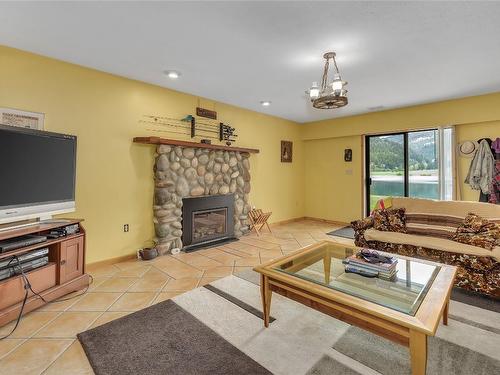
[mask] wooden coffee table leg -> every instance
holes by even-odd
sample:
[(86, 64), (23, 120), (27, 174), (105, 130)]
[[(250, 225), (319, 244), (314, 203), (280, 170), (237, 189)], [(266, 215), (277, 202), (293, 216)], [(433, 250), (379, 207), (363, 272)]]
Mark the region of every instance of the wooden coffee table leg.
[(418, 331), (410, 330), (410, 334), (409, 347), (410, 351), (411, 363), (412, 375), (426, 375), (427, 355), (427, 335)]
[(269, 284), (268, 279), (265, 275), (261, 275), (261, 294), (263, 309), (264, 326), (267, 328), (269, 325), (270, 310), (271, 300), (272, 293), (269, 287)]
[(444, 308), (443, 315), (443, 323), (444, 325), (448, 325), (448, 320), (449, 304), (449, 300), (448, 300)]
[(324, 258), (323, 263), (324, 261), (324, 268), (325, 280), (325, 284), (329, 284), (330, 282), (331, 263), (331, 257), (328, 251), (327, 251)]

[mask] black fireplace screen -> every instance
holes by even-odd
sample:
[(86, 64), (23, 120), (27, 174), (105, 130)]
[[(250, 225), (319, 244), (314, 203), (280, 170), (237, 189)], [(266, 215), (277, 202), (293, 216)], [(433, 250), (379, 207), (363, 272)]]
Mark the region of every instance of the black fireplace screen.
[(226, 240), (234, 239), (234, 194), (228, 194), (226, 195), (220, 195), (193, 197), (189, 197), (183, 198), (182, 219), (182, 235), (183, 249), (186, 251), (193, 250), (205, 244), (213, 243)]
[(196, 242), (204, 241), (219, 237), (226, 234), (227, 208), (218, 209), (193, 212), (192, 229), (193, 243)]

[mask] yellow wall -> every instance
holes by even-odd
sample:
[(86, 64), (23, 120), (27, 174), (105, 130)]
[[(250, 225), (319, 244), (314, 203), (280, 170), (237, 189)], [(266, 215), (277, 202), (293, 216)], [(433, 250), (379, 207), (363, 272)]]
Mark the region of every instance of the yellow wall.
[[(358, 217), (352, 213), (360, 210), (359, 203), (362, 199), (361, 179), (362, 181), (361, 136), (349, 136), (304, 142), (305, 164), (305, 216), (344, 222), (348, 222)], [(344, 162), (344, 151), (347, 147), (353, 150), (353, 162)]]
[[(78, 135), (77, 183), (76, 194), (77, 211), (69, 216), (84, 218), (88, 236), (87, 259), (89, 263), (134, 253), (153, 238), (152, 211), (153, 181), (152, 173), (154, 146), (132, 144), (133, 136), (160, 135), (147, 130), (139, 121), (143, 115), (153, 114), (178, 118), (194, 112), (198, 102), (197, 97), (154, 86), (9, 48), (0, 46), (0, 106), (46, 113), (45, 130)], [(261, 149), (260, 154), (251, 156), (252, 191), (250, 196), (253, 205), (273, 211), (272, 221), (278, 221), (303, 216), (303, 152), (299, 125), (289, 121), (224, 104), (201, 99), (203, 107), (217, 110), (219, 119), (236, 127), (239, 135), (236, 145)], [(294, 163), (280, 163), (280, 140), (294, 140)], [(130, 233), (123, 233), (124, 223), (130, 224)], [(160, 136), (178, 138), (166, 133)]]
[[(299, 125), (293, 122), (128, 79), (48, 58), (0, 46), (0, 106), (46, 113), (45, 129), (78, 135), (77, 187), (76, 191), (77, 211), (71, 216), (84, 218), (88, 236), (88, 263), (134, 253), (140, 247), (149, 243), (153, 236), (152, 213), (153, 182), (152, 175), (154, 146), (132, 144), (133, 136), (159, 135), (170, 138), (184, 138), (178, 135), (150, 131), (146, 125), (139, 123), (141, 116), (151, 114), (179, 118), (193, 112), (198, 105), (218, 111), (219, 119), (236, 127), (239, 135), (237, 145), (261, 149), (261, 153), (251, 156), (252, 204), (273, 211), (272, 221), (279, 221), (304, 216), (347, 222), (362, 217), (362, 134), (428, 128), (452, 124), (457, 125), (457, 141), (500, 136), (500, 93), (435, 103)], [(294, 163), (280, 163), (280, 140), (294, 141)], [(477, 200), (478, 193), (461, 183), (462, 199)], [(460, 181), (465, 178), (470, 160), (459, 158)], [(344, 148), (353, 148), (353, 161), (349, 163), (343, 161)], [(123, 233), (124, 223), (130, 224), (130, 233)]]
[[(310, 180), (306, 179), (305, 192), (306, 199), (305, 212), (306, 216), (346, 222), (360, 218), (363, 214), (363, 195), (362, 150), (361, 144), (363, 134), (430, 128), (447, 125), (456, 125), (456, 134), (457, 142), (471, 139), (476, 140), (483, 137), (500, 138), (500, 93), (491, 94), (373, 113), (305, 124), (302, 133), (304, 141), (306, 174)], [(471, 159), (458, 158), (459, 181), (463, 200), (477, 201), (479, 193), (472, 190), (463, 183)], [(343, 154), (345, 148), (353, 148), (353, 163), (344, 163)], [(345, 174), (348, 169), (354, 170), (352, 175)]]

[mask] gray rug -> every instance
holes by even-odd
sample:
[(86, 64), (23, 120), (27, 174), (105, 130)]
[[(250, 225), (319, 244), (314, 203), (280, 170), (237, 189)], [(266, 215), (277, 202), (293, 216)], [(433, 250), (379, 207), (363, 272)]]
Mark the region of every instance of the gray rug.
[[(347, 331), (332, 347), (339, 352), (385, 375), (411, 375), (409, 352), (407, 348), (375, 335), (356, 327), (350, 327)], [(472, 350), (441, 339), (437, 337), (428, 337), (428, 352), (427, 375), (471, 375), (483, 375), (500, 374), (500, 361)], [(334, 359), (329, 357), (330, 366), (340, 364)], [(320, 366), (325, 368), (325, 363)]]
[(341, 228), (327, 233), (327, 235), (335, 236), (350, 239), (354, 239), (354, 231), (352, 227), (351, 226), (348, 226)]
[(307, 375), (360, 375), (360, 373), (346, 366), (332, 358), (327, 355), (323, 355), (319, 361), (307, 372)]
[(484, 295), (467, 290), (458, 287), (454, 287), (452, 290), (451, 299), (457, 301), (491, 311), (495, 312), (500, 313), (500, 299), (489, 296)]
[[(464, 305), (455, 305), (450, 312), (450, 327), (443, 328), (445, 338), (436, 336), (428, 339), (428, 375), (481, 375), (500, 374), (500, 357), (491, 354), (491, 350), (484, 350), (483, 344), (471, 346), (464, 343), (474, 341), (480, 336), (483, 343), (492, 348), (500, 344), (500, 331), (498, 311), (498, 302), (489, 300), (485, 307), (484, 297), (468, 294), (467, 299), (461, 298), (451, 298), (461, 301)], [(314, 363), (306, 373), (310, 375), (337, 375), (372, 374), (374, 370), (383, 375), (391, 375), (410, 374), (410, 361), (408, 349), (392, 342), (355, 327), (350, 326), (335, 342), (331, 347), (333, 351), (343, 355), (361, 365), (361, 369), (348, 366), (327, 353)], [(259, 286), (259, 275), (251, 270), (246, 270), (234, 276)], [(480, 311), (462, 310), (467, 305), (486, 308)]]
[(187, 375), (192, 374), (272, 374), (268, 370), (238, 349), (172, 301), (168, 300), (85, 332), (77, 334), (96, 375), (177, 374)]

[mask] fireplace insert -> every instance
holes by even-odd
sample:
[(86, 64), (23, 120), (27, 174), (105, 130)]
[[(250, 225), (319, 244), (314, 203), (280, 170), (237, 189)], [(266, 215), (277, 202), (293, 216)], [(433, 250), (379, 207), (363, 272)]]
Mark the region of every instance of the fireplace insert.
[(209, 245), (213, 245), (228, 241), (235, 240), (234, 233), (234, 194), (228, 194), (226, 195), (217, 195), (194, 197), (188, 197), (183, 199), (182, 225), (183, 229), (182, 239), (184, 251), (192, 251)]

